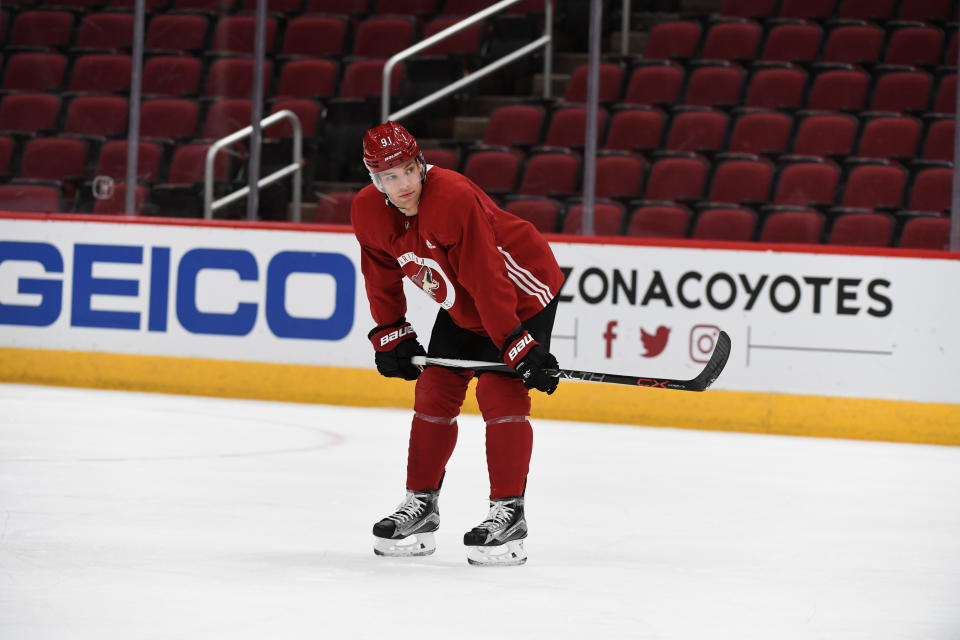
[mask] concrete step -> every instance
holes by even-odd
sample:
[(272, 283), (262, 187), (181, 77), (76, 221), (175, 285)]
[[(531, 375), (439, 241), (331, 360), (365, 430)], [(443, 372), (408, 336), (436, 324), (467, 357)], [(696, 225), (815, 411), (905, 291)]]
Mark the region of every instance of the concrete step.
[[(570, 79), (570, 74), (553, 73), (551, 77), (551, 97), (563, 96)], [(533, 77), (532, 89), (530, 95), (539, 97), (543, 95), (544, 78), (542, 73), (536, 73)]]
[[(311, 202), (309, 203), (301, 203), (301, 214), (299, 220), (301, 222), (312, 222), (314, 218), (318, 205), (317, 202)], [(292, 202), (288, 205), (287, 218), (288, 221), (296, 221), (295, 210)]]
[(589, 62), (589, 54), (585, 52), (555, 52), (553, 58), (553, 65), (552, 72), (556, 74), (570, 74), (576, 67)]
[(456, 116), (453, 122), (453, 139), (467, 141), (478, 140), (484, 137), (489, 119), (488, 117), (476, 116)]
[(473, 100), (468, 113), (463, 114), (468, 116), (489, 117), (493, 111), (502, 106), (521, 104), (525, 101), (525, 96), (517, 95), (479, 95)]
[[(648, 32), (644, 31), (628, 31), (627, 51), (625, 53), (628, 55), (641, 55), (645, 47), (648, 37)], [(604, 45), (604, 51), (610, 54), (621, 55), (622, 40), (620, 32), (610, 35)]]
[(680, 5), (680, 10), (684, 12), (695, 13), (718, 13), (722, 4), (722, 0), (681, 0)]
[(631, 16), (631, 29), (642, 31), (648, 31), (654, 26), (662, 22), (678, 20), (681, 15), (676, 13), (654, 12), (634, 12)]

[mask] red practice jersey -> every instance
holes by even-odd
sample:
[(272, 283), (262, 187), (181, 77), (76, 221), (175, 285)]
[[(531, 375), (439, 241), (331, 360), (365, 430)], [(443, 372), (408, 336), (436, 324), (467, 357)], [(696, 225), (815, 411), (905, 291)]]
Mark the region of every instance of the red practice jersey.
[(457, 172), (431, 166), (427, 172), (417, 215), (408, 217), (386, 203), (385, 196), (371, 184), (360, 191), (352, 203), (351, 218), (356, 236), (361, 246), (361, 265), (373, 319), (380, 326), (401, 320), (407, 311), (401, 279), (406, 276), (450, 313), (454, 322), (463, 328), (488, 337), (499, 347), (518, 325), (544, 308), (558, 292), (563, 280), (563, 275), (548, 244), (533, 225), (499, 208), (483, 190), (470, 180)]

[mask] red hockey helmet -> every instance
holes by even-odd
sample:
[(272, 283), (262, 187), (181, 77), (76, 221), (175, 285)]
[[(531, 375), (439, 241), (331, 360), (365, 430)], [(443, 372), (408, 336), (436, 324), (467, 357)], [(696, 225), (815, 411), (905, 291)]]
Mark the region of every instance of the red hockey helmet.
[(423, 160), (416, 139), (401, 125), (391, 120), (366, 131), (363, 141), (363, 161), (369, 172), (375, 174), (415, 159)]

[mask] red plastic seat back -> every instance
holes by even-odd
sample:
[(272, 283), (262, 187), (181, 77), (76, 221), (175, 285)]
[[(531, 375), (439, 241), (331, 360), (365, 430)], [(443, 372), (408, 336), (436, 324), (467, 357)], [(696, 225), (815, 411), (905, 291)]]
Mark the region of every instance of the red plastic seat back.
[(893, 218), (887, 214), (875, 213), (849, 213), (840, 216), (835, 220), (827, 242), (834, 245), (885, 247), (890, 246), (894, 227)]
[[(594, 235), (619, 235), (624, 216), (623, 207), (617, 203), (596, 201), (594, 205)], [(583, 230), (583, 204), (578, 204), (569, 209), (564, 219), (562, 232), (569, 234), (581, 234)]]
[(651, 205), (638, 208), (633, 212), (628, 226), (626, 230), (626, 235), (630, 236), (664, 238), (684, 238), (689, 219), (689, 213), (684, 207), (664, 205)]
[(691, 235), (692, 238), (708, 240), (733, 241), (748, 241), (752, 239), (756, 224), (756, 216), (752, 212), (741, 209), (710, 209), (700, 214), (695, 222)]
[(560, 203), (555, 200), (539, 197), (528, 197), (510, 201), (504, 207), (507, 211), (531, 223), (542, 233), (555, 232), (560, 207)]
[(848, 176), (842, 200), (842, 206), (849, 207), (872, 209), (879, 206), (900, 206), (903, 200), (903, 196), (906, 180), (906, 170), (896, 165), (862, 165), (854, 168)]
[(110, 137), (124, 134), (126, 130), (128, 114), (128, 103), (126, 98), (115, 96), (81, 96), (74, 99), (69, 105), (62, 133), (67, 133)]
[(951, 222), (949, 218), (934, 218), (924, 217), (910, 219), (905, 223), (897, 246), (904, 248), (909, 248), (935, 250), (949, 250), (949, 235)]
[(824, 216), (820, 213), (809, 211), (778, 211), (770, 214), (765, 220), (759, 240), (763, 242), (816, 244), (821, 242), (824, 225)]

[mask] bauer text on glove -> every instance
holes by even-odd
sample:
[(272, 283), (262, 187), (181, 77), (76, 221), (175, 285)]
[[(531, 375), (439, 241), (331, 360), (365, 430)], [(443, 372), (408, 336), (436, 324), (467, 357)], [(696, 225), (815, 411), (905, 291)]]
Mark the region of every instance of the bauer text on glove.
[(414, 356), (425, 356), (426, 352), (417, 340), (417, 336), (411, 325), (403, 319), (390, 325), (382, 325), (373, 329), (368, 335), (375, 349), (375, 360), (377, 368), (380, 374), (386, 377), (397, 377), (409, 380), (415, 380), (422, 371), (422, 367), (413, 365), (410, 359)]
[[(550, 352), (545, 349), (526, 331), (522, 327), (518, 327), (507, 339), (504, 344), (501, 356), (504, 361), (516, 370), (527, 388), (534, 388), (551, 395), (558, 385), (558, 378), (555, 372), (559, 367), (556, 359)], [(546, 370), (555, 370), (552, 374)]]

